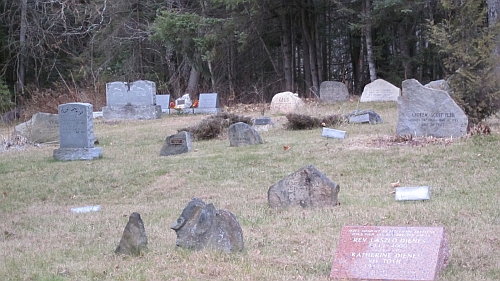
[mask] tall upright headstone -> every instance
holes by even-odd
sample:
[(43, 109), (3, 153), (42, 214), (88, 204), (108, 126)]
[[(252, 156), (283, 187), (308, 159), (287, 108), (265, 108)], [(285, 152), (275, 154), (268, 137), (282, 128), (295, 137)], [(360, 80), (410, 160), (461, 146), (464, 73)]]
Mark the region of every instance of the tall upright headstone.
[(340, 82), (332, 81), (325, 81), (321, 83), (320, 88), (320, 98), (323, 102), (330, 103), (342, 102), (343, 101), (349, 100), (349, 93), (347, 87), (344, 83)]
[(397, 101), (399, 96), (400, 96), (401, 90), (397, 87), (390, 83), (382, 79), (378, 79), (370, 83), (365, 86), (360, 99), (360, 102), (372, 102), (393, 101)]
[(169, 112), (170, 102), (170, 95), (157, 95), (156, 98), (156, 104), (161, 106), (161, 109), (163, 113), (167, 113)]
[(106, 93), (107, 105), (102, 110), (104, 119), (160, 119), (162, 111), (161, 106), (156, 104), (156, 85), (154, 82), (145, 80), (139, 80), (131, 83), (121, 82), (111, 82), (106, 84)]
[(220, 103), (219, 98), (217, 93), (203, 93), (199, 95), (199, 104), (197, 108), (194, 108), (194, 113), (211, 114), (216, 114), (220, 112), (221, 112)]
[(409, 79), (402, 82), (403, 93), (398, 102), (398, 112), (399, 116), (396, 131), (397, 135), (431, 136), (436, 137), (460, 137), (467, 134), (468, 119), (463, 109), (459, 107), (446, 91), (429, 88), (422, 85), (415, 79)]
[(79, 160), (91, 160), (102, 156), (102, 148), (94, 146), (93, 108), (91, 104), (85, 103), (67, 103), (58, 106), (59, 124), (59, 128), (60, 148), (53, 151), (53, 159), (66, 161)]
[(304, 102), (296, 95), (290, 92), (281, 92), (283, 93), (279, 93), (274, 96), (271, 102), (270, 109), (271, 113), (292, 113), (301, 108), (304, 106)]

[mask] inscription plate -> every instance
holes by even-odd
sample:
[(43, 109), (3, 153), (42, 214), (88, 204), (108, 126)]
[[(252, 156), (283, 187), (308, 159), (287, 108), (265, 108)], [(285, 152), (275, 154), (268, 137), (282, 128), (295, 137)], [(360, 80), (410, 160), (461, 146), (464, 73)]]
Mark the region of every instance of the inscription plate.
[(343, 226), (331, 272), (330, 279), (351, 280), (387, 280), (410, 281), (414, 280), (425, 281), (434, 281), (440, 271), (448, 264), (449, 252), (444, 227), (388, 227), (366, 226)]
[(184, 142), (184, 140), (180, 138), (170, 138), (170, 144), (175, 145), (182, 145)]
[(58, 106), (59, 124), (60, 148), (94, 148), (93, 118), (93, 114), (92, 105), (87, 103), (69, 103), (67, 104), (63, 104)]

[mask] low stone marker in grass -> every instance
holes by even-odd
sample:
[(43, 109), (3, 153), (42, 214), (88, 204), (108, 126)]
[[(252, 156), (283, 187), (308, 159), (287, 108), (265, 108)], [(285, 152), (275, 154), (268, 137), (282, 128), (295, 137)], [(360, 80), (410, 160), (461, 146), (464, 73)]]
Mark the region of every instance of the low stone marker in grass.
[(201, 200), (197, 198), (193, 198), (187, 205), (178, 219), (171, 227), (177, 234), (176, 246), (194, 250), (200, 250), (205, 248), (215, 250), (219, 250), (224, 252), (239, 251), (243, 250), (244, 246), (243, 235), (241, 227), (234, 214), (226, 210), (217, 210), (212, 203), (206, 204)]
[(324, 137), (331, 138), (335, 138), (344, 139), (346, 135), (346, 131), (345, 131), (334, 129), (323, 127), (322, 130), (322, 136)]
[(94, 134), (92, 105), (87, 103), (67, 103), (58, 106), (59, 127), (60, 148), (53, 151), (53, 159), (66, 161), (79, 160), (91, 160), (97, 158), (102, 157), (102, 148), (98, 147), (94, 147)]
[(349, 123), (363, 123), (376, 124), (383, 123), (381, 116), (372, 110), (356, 110), (356, 111), (350, 113), (346, 115), (347, 119), (348, 117)]
[(343, 226), (341, 232), (341, 236), (335, 254), (330, 276), (331, 280), (362, 280), (431, 281), (436, 280), (438, 273), (446, 267), (449, 262), (449, 248), (444, 227), (402, 227), (380, 226)]
[(129, 220), (123, 232), (120, 242), (115, 251), (116, 254), (139, 255), (143, 250), (147, 249), (148, 242), (144, 224), (139, 213), (135, 212), (130, 215)]
[(182, 131), (177, 134), (173, 135), (167, 137), (165, 142), (160, 152), (160, 156), (166, 156), (179, 154), (186, 153), (192, 151), (192, 137), (190, 132)]
[(261, 118), (256, 118), (253, 120), (252, 127), (259, 132), (263, 131), (267, 131), (275, 125), (271, 118), (269, 117), (259, 117)]
[(228, 135), (230, 142), (230, 147), (244, 146), (251, 145), (262, 144), (263, 142), (258, 132), (253, 128), (249, 125), (243, 122), (238, 122), (231, 125), (228, 129)]
[(270, 207), (275, 208), (281, 208), (293, 206), (312, 207), (321, 207), (334, 206), (338, 205), (338, 194), (340, 190), (340, 186), (329, 179), (312, 165), (303, 167), (271, 186), (268, 191), (268, 202)]
[(398, 201), (409, 201), (426, 200), (430, 200), (430, 187), (428, 186), (420, 186), (416, 187), (400, 187), (395, 189), (395, 200)]

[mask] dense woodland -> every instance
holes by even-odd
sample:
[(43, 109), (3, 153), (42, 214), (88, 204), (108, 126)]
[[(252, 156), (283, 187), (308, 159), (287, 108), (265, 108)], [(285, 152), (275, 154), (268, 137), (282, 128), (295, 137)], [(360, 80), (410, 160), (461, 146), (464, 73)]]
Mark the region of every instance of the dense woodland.
[(366, 84), (379, 77), (399, 86), (403, 79), (416, 78), (423, 84), (433, 80), (450, 78), (456, 99), (473, 119), (478, 121), (496, 112), (498, 101), (497, 73), (499, 46), (497, 20), (500, 8), (500, 0), (198, 0), (0, 0), (0, 113), (49, 92), (53, 95), (69, 93), (80, 101), (95, 103), (105, 97), (105, 83), (112, 81), (132, 81), (143, 79), (156, 81), (158, 94), (168, 93), (176, 97), (189, 92), (194, 99), (199, 92), (218, 92), (224, 104), (237, 103), (268, 102), (277, 92), (292, 91), (305, 98), (318, 96), (320, 83), (327, 80), (345, 82), (352, 95), (359, 95)]

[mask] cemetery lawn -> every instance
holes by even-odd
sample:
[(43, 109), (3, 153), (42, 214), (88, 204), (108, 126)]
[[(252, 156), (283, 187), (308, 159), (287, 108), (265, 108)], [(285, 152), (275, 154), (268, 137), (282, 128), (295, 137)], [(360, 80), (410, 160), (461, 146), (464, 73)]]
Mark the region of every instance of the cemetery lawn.
[[(346, 114), (356, 109), (374, 109), (383, 119), (385, 123), (376, 125), (342, 124), (334, 128), (347, 131), (346, 140), (321, 138), (321, 130), (289, 131), (282, 129), (287, 119), (282, 115), (271, 115), (277, 127), (261, 134), (264, 144), (244, 147), (229, 147), (229, 140), (224, 136), (210, 141), (194, 141), (194, 152), (159, 158), (159, 153), (167, 136), (177, 133), (177, 129), (196, 124), (206, 116), (163, 116), (161, 120), (108, 122), (95, 119), (95, 134), (103, 151), (103, 158), (92, 161), (61, 162), (53, 160), (52, 154), (57, 145), (30, 146), (0, 153), (0, 280), (294, 280), (328, 280), (341, 229), (345, 225), (402, 226), (444, 226), (450, 243), (451, 259), (449, 266), (436, 279), (442, 281), (473, 280), (477, 281), (500, 280), (500, 172), (500, 123), (496, 118), (489, 121), (493, 134), (449, 140), (430, 139), (399, 143), (389, 140), (394, 136), (397, 120), (397, 103), (366, 103), (349, 102), (333, 105), (308, 103), (305, 113), (317, 116), (332, 114)], [(244, 252), (228, 254), (208, 251), (193, 252), (175, 248), (176, 234), (170, 227), (192, 197), (197, 197), (219, 209), (226, 209), (235, 214), (243, 230), (245, 248)], [(339, 206), (314, 209), (270, 209), (267, 204), (268, 187), (307, 164), (312, 164), (332, 181), (340, 185)], [(133, 212), (140, 212), (148, 237), (148, 251), (138, 257), (114, 255), (129, 216)], [(431, 186), (431, 200), (424, 202), (395, 202), (392, 184), (399, 181), (401, 186)], [(71, 208), (100, 204), (101, 211), (79, 214), (70, 212)], [(260, 116), (260, 110), (235, 113), (255, 117)], [(8, 136), (12, 127), (0, 127), (0, 135)]]

